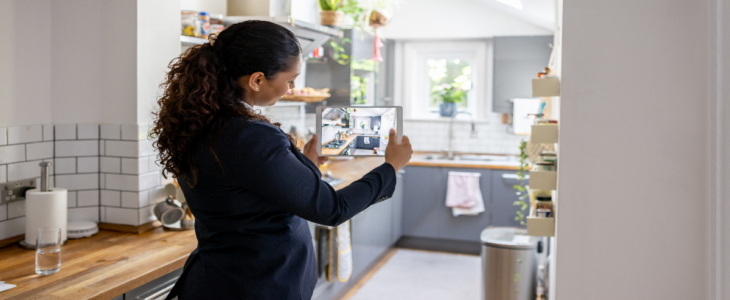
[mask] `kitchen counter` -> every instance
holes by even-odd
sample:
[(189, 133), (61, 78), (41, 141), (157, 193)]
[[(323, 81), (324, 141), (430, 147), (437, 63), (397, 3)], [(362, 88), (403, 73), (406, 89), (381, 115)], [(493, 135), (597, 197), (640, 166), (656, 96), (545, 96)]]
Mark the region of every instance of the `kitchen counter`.
[[(123, 233), (103, 230), (89, 238), (68, 241), (62, 248), (62, 267), (58, 273), (48, 276), (35, 275), (34, 267), (35, 251), (22, 249), (17, 244), (0, 249), (0, 280), (18, 286), (14, 288), (0, 293), (1, 299), (111, 299), (182, 267), (190, 252), (196, 248), (197, 244), (194, 231), (167, 231), (160, 227), (140, 234)], [(337, 178), (346, 179), (343, 183), (336, 185), (336, 189), (345, 187), (384, 162), (384, 158), (358, 158), (353, 160), (341, 161), (333, 161), (321, 169), (332, 171)]]
[[(358, 136), (357, 134), (352, 134), (345, 139), (346, 143), (344, 145), (339, 148), (335, 149), (331, 148), (326, 148), (322, 147), (322, 154), (323, 156), (332, 155), (338, 155), (342, 153)], [(328, 143), (335, 140), (331, 140), (322, 144), (323, 146)]]
[(413, 155), (411, 160), (407, 166), (445, 167), (460, 168), (498, 169), (499, 170), (519, 170), (519, 161), (488, 161), (466, 160), (429, 159), (426, 158), (430, 154), (436, 154), (445, 155), (445, 153), (423, 152), (415, 152)]

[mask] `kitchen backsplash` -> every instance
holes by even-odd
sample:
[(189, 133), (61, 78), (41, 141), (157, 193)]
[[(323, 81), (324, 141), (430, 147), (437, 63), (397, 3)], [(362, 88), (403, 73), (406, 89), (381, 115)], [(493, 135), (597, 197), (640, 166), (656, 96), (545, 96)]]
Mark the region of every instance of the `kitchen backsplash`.
[[(454, 123), (454, 151), (475, 153), (494, 154), (506, 154), (515, 155), (519, 154), (519, 145), (521, 140), (529, 138), (525, 136), (512, 134), (511, 126), (501, 123), (501, 114), (489, 114), (489, 118), (475, 123), (476, 135), (472, 138), (471, 131), (471, 122), (459, 120)], [(410, 138), (414, 151), (445, 151), (448, 145), (449, 120), (405, 120), (404, 125), (404, 133)], [(315, 114), (306, 114), (306, 128), (315, 128)]]
[[(165, 198), (163, 184), (169, 181), (161, 177), (160, 168), (155, 162), (155, 153), (151, 141), (146, 139), (147, 127), (134, 124), (58, 124), (54, 125), (37, 125), (0, 128), (0, 182), (29, 178), (40, 178), (39, 161), (53, 161), (51, 185), (68, 189), (68, 220), (84, 220), (137, 226), (154, 220), (152, 206)], [(0, 205), (0, 240), (25, 233), (25, 201), (17, 201)]]

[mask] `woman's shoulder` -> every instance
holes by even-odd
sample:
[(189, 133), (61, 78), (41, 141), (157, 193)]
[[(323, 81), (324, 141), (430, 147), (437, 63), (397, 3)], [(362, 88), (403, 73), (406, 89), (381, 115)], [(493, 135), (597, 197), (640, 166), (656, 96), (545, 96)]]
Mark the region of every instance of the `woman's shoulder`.
[(252, 120), (245, 117), (232, 117), (229, 122), (228, 131), (229, 133), (239, 137), (266, 137), (270, 138), (277, 137), (280, 135), (286, 138), (286, 136), (280, 128), (268, 122), (261, 120)]

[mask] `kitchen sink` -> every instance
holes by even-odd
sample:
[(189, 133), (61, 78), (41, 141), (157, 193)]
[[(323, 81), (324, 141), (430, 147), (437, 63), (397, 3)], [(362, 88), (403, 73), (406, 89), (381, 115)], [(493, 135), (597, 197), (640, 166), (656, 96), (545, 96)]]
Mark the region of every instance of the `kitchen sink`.
[(454, 157), (450, 159), (444, 154), (430, 154), (425, 157), (428, 160), (442, 160), (465, 161), (500, 161), (504, 162), (511, 161), (516, 161), (516, 157), (510, 156), (488, 155), (476, 155), (468, 154), (454, 155)]

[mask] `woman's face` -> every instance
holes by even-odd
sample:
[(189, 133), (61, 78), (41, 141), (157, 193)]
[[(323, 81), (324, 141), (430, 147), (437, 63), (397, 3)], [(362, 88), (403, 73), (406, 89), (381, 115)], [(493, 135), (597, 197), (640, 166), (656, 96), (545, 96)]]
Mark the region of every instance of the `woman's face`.
[(293, 58), (290, 70), (280, 72), (270, 79), (266, 79), (261, 72), (246, 76), (242, 79), (249, 84), (244, 85), (247, 94), (245, 99), (252, 99), (255, 106), (269, 106), (273, 105), (285, 95), (290, 89), (294, 88), (294, 81), (298, 76), (300, 72), (302, 60), (301, 55)]

